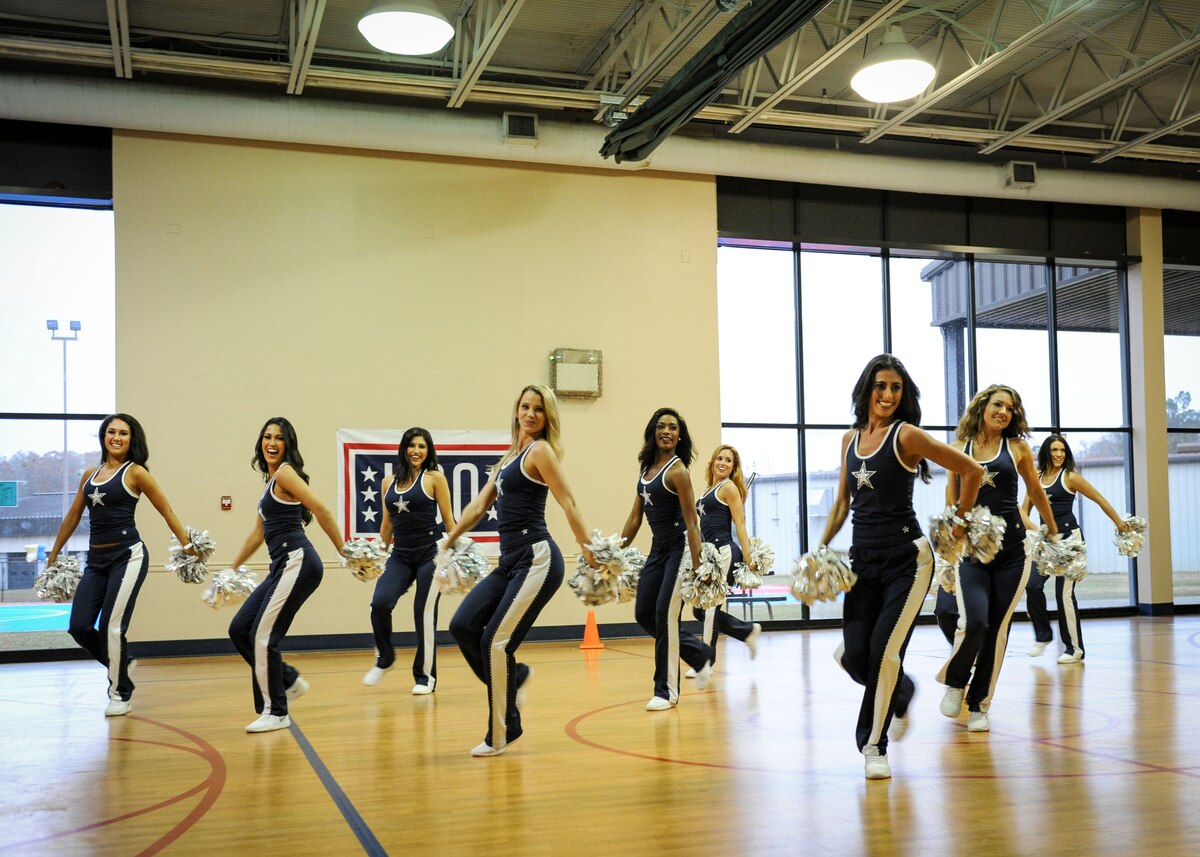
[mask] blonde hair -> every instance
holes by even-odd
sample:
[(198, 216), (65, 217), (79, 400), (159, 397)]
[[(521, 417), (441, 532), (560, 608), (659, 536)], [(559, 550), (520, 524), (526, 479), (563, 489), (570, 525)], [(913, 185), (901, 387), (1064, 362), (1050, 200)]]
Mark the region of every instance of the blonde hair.
[(982, 428), (984, 412), (991, 397), (998, 392), (1007, 393), (1011, 398), (1013, 406), (1012, 418), (1002, 433), (1004, 438), (1029, 437), (1029, 431), (1026, 416), (1019, 393), (1008, 385), (994, 384), (978, 392), (972, 399), (958, 424), (956, 431), (956, 439), (969, 442), (982, 433)]
[(719, 454), (724, 450), (729, 450), (733, 457), (733, 467), (728, 478), (737, 488), (744, 503), (747, 493), (740, 456), (735, 447), (727, 444), (721, 444), (714, 450), (706, 467), (706, 482), (708, 489), (714, 485), (714, 465)]
[(545, 418), (545, 428), (540, 439), (546, 440), (557, 457), (561, 460), (564, 455), (561, 438), (560, 420), (556, 396), (553, 391), (543, 385), (531, 384), (523, 388), (514, 402), (511, 423), (511, 445), (501, 458), (499, 463), (507, 462), (519, 452), (520, 427), (518, 417), (520, 402), (526, 392), (533, 392), (541, 397)]

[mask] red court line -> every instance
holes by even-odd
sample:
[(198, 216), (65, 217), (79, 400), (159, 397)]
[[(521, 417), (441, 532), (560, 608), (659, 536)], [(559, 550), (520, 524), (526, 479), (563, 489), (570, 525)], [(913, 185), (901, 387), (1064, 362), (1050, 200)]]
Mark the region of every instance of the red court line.
[(196, 748), (155, 741), (119, 737), (112, 740), (133, 743), (139, 743), (176, 749), (195, 754), (209, 761), (211, 768), (209, 775), (197, 785), (179, 794), (152, 805), (115, 817), (99, 821), (73, 829), (11, 844), (5, 847), (15, 848), (55, 840), (111, 825), (173, 805), (202, 791), (206, 791), (205, 796), (187, 816), (152, 844), (138, 853), (138, 857), (156, 854), (175, 842), (210, 809), (222, 792), (226, 779), (226, 767), (222, 756), (215, 748), (194, 734), (168, 724), (135, 715), (127, 715), (128, 719), (139, 720), (173, 732), (198, 744)]

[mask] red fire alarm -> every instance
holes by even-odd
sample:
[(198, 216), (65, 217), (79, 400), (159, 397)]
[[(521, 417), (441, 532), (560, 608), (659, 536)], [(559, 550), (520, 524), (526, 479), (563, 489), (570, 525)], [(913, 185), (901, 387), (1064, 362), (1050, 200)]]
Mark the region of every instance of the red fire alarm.
[(232, 496), (226, 495), (221, 497), (220, 502), (220, 508), (224, 511), (228, 511), (232, 509)]

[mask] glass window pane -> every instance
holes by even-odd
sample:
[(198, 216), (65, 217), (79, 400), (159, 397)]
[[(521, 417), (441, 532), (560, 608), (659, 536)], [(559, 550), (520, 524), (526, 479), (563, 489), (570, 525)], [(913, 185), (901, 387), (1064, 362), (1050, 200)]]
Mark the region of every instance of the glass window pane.
[(1019, 393), (1030, 425), (1050, 425), (1049, 346), (1047, 300), (1047, 269), (1046, 265), (1011, 261), (975, 261), (977, 375), (979, 390), (994, 384), (1007, 384)]
[(1121, 290), (1124, 286), (1120, 272), (1112, 269), (1060, 266), (1056, 270), (1056, 310), (1057, 326), (1059, 421), (1062, 426), (1122, 426), (1126, 424), (1123, 388), (1125, 375), (1120, 336)]
[(804, 361), (804, 414), (806, 423), (849, 424), (853, 417), (851, 397), (855, 382), (868, 360), (883, 351), (882, 272), (881, 259), (874, 256), (801, 252), (801, 315)]
[(967, 404), (968, 376), (966, 323), (968, 312), (968, 283), (965, 263), (946, 260), (892, 257), (889, 261), (891, 297), (891, 331), (892, 351), (905, 365), (921, 392), (922, 420), (925, 425), (954, 425)]
[(1200, 312), (1193, 297), (1200, 291), (1200, 272), (1178, 269), (1166, 269), (1164, 273), (1165, 371), (1168, 428), (1200, 429)]
[[(837, 496), (841, 463), (841, 444), (844, 430), (807, 430), (805, 434), (805, 456), (807, 476), (805, 525), (807, 532), (807, 546), (811, 550), (820, 544), (829, 515)], [(842, 614), (842, 596), (835, 602), (815, 602), (811, 608), (811, 618), (840, 618)], [(848, 517), (841, 529), (829, 544), (838, 551), (849, 551), (852, 533), (851, 522)]]
[[(32, 588), (33, 579), (45, 567), (45, 553), (51, 549), (63, 518), (74, 497), (84, 468), (94, 467), (99, 461), (98, 421), (66, 421), (66, 453), (64, 457), (64, 421), (0, 420), (0, 509), (0, 602), (39, 604)], [(46, 605), (42, 608), (19, 611), (0, 609), (0, 632), (66, 630), (66, 612), (58, 605)], [(88, 547), (89, 524), (87, 512), (67, 544), (65, 551), (83, 557)]]
[(1195, 525), (1200, 518), (1200, 433), (1173, 432), (1168, 434), (1170, 454), (1168, 472), (1171, 513), (1170, 529), (1174, 596), (1176, 604), (1200, 604), (1200, 529)]
[(722, 419), (727, 422), (795, 423), (797, 419), (796, 372), (796, 327), (794, 253), (787, 251), (723, 246), (718, 248), (718, 317), (721, 406)]
[[(790, 595), (792, 561), (801, 553), (797, 522), (800, 518), (798, 488), (798, 433), (794, 430), (724, 428), (722, 432), (722, 443), (732, 445), (738, 450), (746, 478), (751, 479), (745, 509), (747, 534), (767, 542), (776, 553), (772, 572), (756, 595), (784, 597), (784, 601), (771, 603), (770, 618), (796, 620), (802, 619), (802, 605)], [(763, 604), (747, 605), (746, 618), (761, 622), (769, 615)], [(734, 605), (735, 615), (742, 615), (740, 606)]]
[[(20, 371), (0, 372), (0, 409), (6, 412), (79, 413), (109, 413), (115, 404), (115, 282), (113, 212), (0, 204), (0, 294), (4, 294), (4, 310), (0, 315), (0, 365), (20, 367)], [(48, 319), (58, 324), (58, 331), (47, 330)], [(77, 339), (70, 325), (79, 323)], [(51, 336), (67, 338), (56, 342)]]

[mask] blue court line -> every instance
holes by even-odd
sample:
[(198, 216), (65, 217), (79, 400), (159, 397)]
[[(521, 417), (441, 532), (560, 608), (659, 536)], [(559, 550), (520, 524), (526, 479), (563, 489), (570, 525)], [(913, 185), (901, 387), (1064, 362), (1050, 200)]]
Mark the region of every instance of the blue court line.
[(386, 851), (323, 762), (294, 719), (292, 720), (289, 730), (300, 747), (324, 786), (367, 854), (373, 857), (388, 857)]

